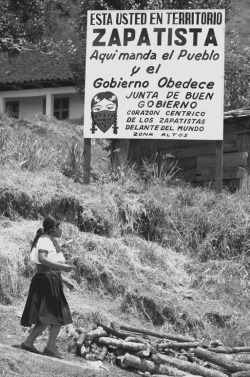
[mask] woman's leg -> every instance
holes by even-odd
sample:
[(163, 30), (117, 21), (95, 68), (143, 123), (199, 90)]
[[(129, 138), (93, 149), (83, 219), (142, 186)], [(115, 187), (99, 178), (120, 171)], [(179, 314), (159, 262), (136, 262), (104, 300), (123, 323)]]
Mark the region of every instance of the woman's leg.
[(62, 326), (60, 325), (50, 325), (50, 332), (48, 342), (46, 348), (51, 351), (57, 353), (58, 353), (57, 349), (56, 348), (56, 343), (57, 337), (60, 331)]
[(46, 324), (37, 324), (32, 330), (30, 334), (29, 334), (27, 338), (23, 343), (24, 345), (29, 347), (33, 347), (33, 344), (37, 337), (43, 333), (43, 331), (49, 326)]

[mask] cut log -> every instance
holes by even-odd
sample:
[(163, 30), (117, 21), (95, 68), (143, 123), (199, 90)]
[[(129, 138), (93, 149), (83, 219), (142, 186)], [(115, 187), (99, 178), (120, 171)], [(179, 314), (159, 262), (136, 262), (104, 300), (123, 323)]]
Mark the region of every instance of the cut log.
[(79, 338), (80, 336), (80, 332), (79, 332), (75, 330), (73, 334), (73, 335), (72, 339), (76, 342)]
[(226, 377), (227, 375), (219, 371), (206, 368), (197, 364), (191, 363), (187, 361), (180, 360), (180, 359), (168, 356), (158, 353), (159, 354), (152, 355), (151, 358), (153, 361), (162, 363), (166, 363), (190, 374), (199, 375), (203, 376), (204, 377)]
[(250, 371), (243, 371), (239, 372), (231, 374), (231, 377), (250, 377)]
[(186, 343), (180, 342), (170, 342), (166, 343), (158, 344), (156, 348), (159, 349), (176, 348), (181, 348), (186, 349), (191, 348), (195, 348), (201, 345), (201, 342), (184, 342)]
[(116, 348), (115, 351), (115, 353), (117, 357), (124, 356), (125, 355), (127, 351), (125, 350), (121, 350), (123, 349)]
[(231, 355), (229, 356), (233, 359), (232, 360), (248, 364), (250, 364), (250, 354), (248, 353), (239, 353), (237, 354)]
[(206, 350), (203, 349), (199, 347), (195, 349), (194, 350), (195, 356), (201, 359), (212, 363), (232, 372), (236, 372), (243, 371), (249, 369), (250, 369), (250, 365), (249, 365), (235, 361), (233, 361), (228, 357), (224, 355), (219, 354)]
[(114, 330), (119, 331), (120, 331), (120, 327), (118, 323), (114, 321), (110, 323), (110, 325)]
[[(176, 352), (174, 350), (170, 349), (167, 349), (165, 350), (160, 353), (165, 354), (166, 354), (166, 355), (175, 357), (176, 356)], [(160, 351), (156, 352), (157, 353)]]
[(242, 353), (246, 352), (250, 352), (250, 347), (233, 347), (233, 352), (235, 353), (237, 353), (244, 352)]
[[(169, 377), (169, 373), (168, 375), (154, 374), (150, 376), (153, 377)], [(183, 376), (182, 375), (182, 377), (183, 377)]]
[(183, 373), (179, 373), (181, 372), (175, 369), (165, 365), (159, 364), (156, 365), (155, 363), (149, 360), (139, 358), (139, 357), (127, 353), (122, 357), (120, 358), (121, 362), (121, 366), (125, 368), (133, 368), (139, 370), (143, 372), (148, 372), (160, 375), (164, 375), (164, 374), (169, 376), (174, 375), (177, 377), (183, 377)]
[(116, 327), (116, 329), (113, 329), (107, 326), (100, 323), (96, 323), (98, 324), (98, 327), (102, 327), (106, 332), (117, 337), (125, 340), (127, 337), (131, 335), (131, 334), (119, 331)]
[(173, 334), (158, 332), (151, 330), (141, 328), (137, 328), (130, 326), (125, 325), (121, 325), (120, 327), (122, 330), (131, 331), (137, 333), (145, 334), (147, 335), (165, 339), (168, 339), (183, 342), (194, 342), (195, 340), (194, 338), (183, 336), (177, 334)]
[[(123, 333), (125, 334), (126, 332), (121, 330), (120, 325), (116, 322), (111, 322), (110, 325), (110, 327), (118, 332)], [(129, 331), (128, 333), (127, 331), (127, 336), (132, 336), (137, 337), (141, 335), (141, 334), (137, 332)], [(147, 339), (147, 336), (146, 337)]]
[(126, 342), (141, 343), (147, 345), (147, 350), (143, 350), (141, 355), (138, 354), (139, 357), (147, 357), (147, 356), (145, 356), (148, 352), (148, 356), (151, 352), (153, 354), (158, 352), (158, 351), (152, 343), (152, 341), (149, 345), (149, 341), (148, 341), (141, 337), (134, 337), (130, 336), (125, 339)]
[(104, 346), (102, 349), (102, 350), (99, 354), (97, 358), (97, 360), (103, 361), (105, 358), (108, 352), (108, 347)]
[(145, 339), (141, 337), (140, 337), (129, 336), (125, 338), (125, 341), (129, 342), (142, 343), (148, 344), (148, 341)]
[(83, 357), (85, 357), (88, 352), (89, 352), (89, 348), (86, 348), (84, 344), (81, 346), (80, 352), (80, 356)]
[[(124, 356), (120, 357), (121, 363), (121, 365), (125, 368), (134, 368), (141, 371), (146, 372), (146, 371), (151, 373), (155, 372), (155, 367), (156, 369), (155, 363), (149, 360), (139, 358), (139, 357), (126, 353)], [(167, 369), (166, 372), (164, 373), (167, 373)]]
[(77, 340), (76, 345), (76, 353), (79, 354), (80, 354), (80, 351), (83, 344), (85, 340), (86, 335), (87, 334), (82, 332)]
[(107, 336), (107, 332), (100, 326), (95, 329), (96, 330), (91, 330), (91, 331), (87, 333), (84, 341), (85, 345), (89, 346), (93, 341), (95, 339), (100, 337), (104, 337)]
[(130, 351), (138, 351), (145, 350), (149, 347), (148, 346), (147, 344), (140, 343), (126, 342), (123, 340), (116, 339), (114, 338), (105, 337), (101, 337), (96, 340), (96, 342), (99, 344), (104, 345), (108, 347), (111, 346)]
[[(170, 376), (186, 377), (201, 377), (203, 376), (199, 376), (195, 375), (195, 376), (192, 374), (188, 374), (184, 372), (180, 372), (177, 374), (176, 375), (176, 371), (174, 375), (172, 375)], [(162, 375), (158, 374), (154, 374), (150, 376), (153, 377), (169, 377), (170, 375)]]
[(76, 348), (77, 344), (75, 340), (73, 339), (71, 339), (68, 346), (68, 352), (70, 353), (74, 353), (76, 352)]
[(81, 327), (77, 327), (79, 328), (75, 328), (75, 331), (79, 333), (79, 335), (84, 332), (86, 332), (86, 329), (85, 329)]
[(135, 353), (134, 355), (138, 357), (143, 358), (149, 357), (150, 353), (150, 349), (146, 349), (148, 350), (142, 350)]
[(208, 350), (209, 351), (216, 353), (231, 354), (234, 352), (232, 348), (219, 346), (217, 347), (209, 347)]

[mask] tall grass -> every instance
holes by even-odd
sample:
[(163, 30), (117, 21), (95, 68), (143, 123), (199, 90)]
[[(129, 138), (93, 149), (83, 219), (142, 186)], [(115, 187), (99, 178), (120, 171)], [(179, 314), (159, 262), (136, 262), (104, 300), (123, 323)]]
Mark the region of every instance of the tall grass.
[(22, 120), (17, 120), (10, 118), (5, 114), (0, 115), (0, 162), (2, 165), (15, 166), (34, 172), (40, 171), (44, 169), (56, 169), (62, 172), (66, 175), (76, 180), (82, 180), (83, 160), (82, 131), (79, 126), (64, 122), (60, 122), (56, 120), (40, 116), (30, 122)]
[(23, 277), (20, 272), (28, 273), (30, 269), (29, 264), (29, 259), (30, 241), (33, 236), (33, 229), (27, 224), (17, 224), (2, 220), (0, 223), (0, 302), (5, 303), (10, 303), (11, 298), (15, 297), (16, 298), (23, 295), (23, 291), (26, 285)]
[(177, 161), (172, 155), (168, 154), (161, 157), (157, 152), (156, 157), (154, 162), (146, 161), (148, 160), (143, 160), (143, 164), (141, 169), (141, 173), (146, 182), (150, 185), (160, 183), (168, 184), (173, 182), (173, 179), (175, 179), (179, 169), (177, 165)]
[(73, 142), (68, 142), (67, 145), (66, 149), (61, 155), (62, 160), (60, 164), (60, 169), (64, 175), (74, 179), (74, 180), (78, 182), (81, 181), (83, 182), (83, 173), (84, 155), (84, 151), (83, 144), (73, 140)]
[(24, 169), (34, 172), (50, 167), (53, 169), (58, 165), (59, 155), (59, 151), (52, 145), (50, 141), (40, 137), (29, 129), (21, 127), (18, 123), (8, 127), (2, 127), (0, 131), (0, 160), (2, 165), (11, 165), (18, 166)]

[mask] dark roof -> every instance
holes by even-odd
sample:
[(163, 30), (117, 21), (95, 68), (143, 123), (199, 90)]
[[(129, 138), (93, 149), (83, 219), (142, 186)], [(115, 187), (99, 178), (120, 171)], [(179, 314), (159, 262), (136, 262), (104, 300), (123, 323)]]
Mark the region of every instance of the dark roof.
[(24, 53), (20, 53), (17, 57), (9, 59), (9, 57), (5, 54), (0, 54), (0, 91), (21, 88), (32, 88), (37, 86), (44, 87), (55, 85), (74, 85), (74, 77), (70, 68), (71, 58), (65, 55), (58, 56), (37, 52), (26, 52)]

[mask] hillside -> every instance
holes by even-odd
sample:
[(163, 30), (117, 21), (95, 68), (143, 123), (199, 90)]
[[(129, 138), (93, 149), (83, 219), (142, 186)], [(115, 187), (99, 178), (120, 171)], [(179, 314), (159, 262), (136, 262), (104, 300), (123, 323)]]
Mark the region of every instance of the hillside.
[[(79, 127), (43, 117), (35, 119), (31, 122), (18, 121), (2, 116), (0, 134), (1, 147), (0, 156), (1, 167), (0, 200), (1, 215), (0, 222), (0, 343), (5, 344), (4, 357), (0, 358), (0, 369), (3, 374), (17, 376), (31, 373), (30, 369), (21, 369), (20, 359), (25, 351), (17, 350), (10, 352), (7, 346), (17, 346), (24, 339), (27, 329), (20, 327), (20, 319), (31, 277), (33, 273), (29, 260), (30, 243), (44, 216), (49, 213), (58, 217), (63, 221), (63, 236), (59, 243), (69, 242), (63, 248), (66, 258), (74, 267), (69, 276), (76, 286), (75, 292), (65, 289), (73, 317), (73, 327), (91, 329), (98, 320), (108, 325), (111, 321), (190, 336), (210, 342), (216, 339), (226, 346), (249, 346), (250, 340), (248, 267), (250, 198), (248, 194), (237, 193), (233, 195), (226, 191), (218, 197), (212, 190), (191, 187), (169, 176), (167, 171), (157, 179), (153, 179), (153, 166), (147, 165), (147, 176), (126, 164), (119, 170), (107, 171), (107, 153), (100, 142), (93, 145), (93, 163), (90, 186), (82, 186), (82, 166), (83, 156), (81, 131)], [(65, 328), (60, 335), (59, 346), (64, 353), (67, 361), (78, 363), (86, 368), (90, 366), (87, 361), (69, 351), (71, 337), (69, 328)], [(43, 366), (37, 358), (34, 375), (45, 376), (49, 364)], [(37, 341), (37, 347), (42, 350), (46, 341), (47, 333)], [(114, 375), (126, 373), (105, 364)], [(61, 365), (52, 375), (60, 375)], [(72, 366), (72, 377), (77, 373)]]
[(250, 14), (250, 1), (248, 0), (239, 0), (241, 1), (234, 0), (234, 3), (237, 9), (237, 11), (234, 17), (226, 26), (226, 35), (228, 36), (229, 32), (234, 31), (238, 32), (242, 39), (243, 39), (244, 43), (249, 43), (249, 39), (250, 33), (249, 34)]

